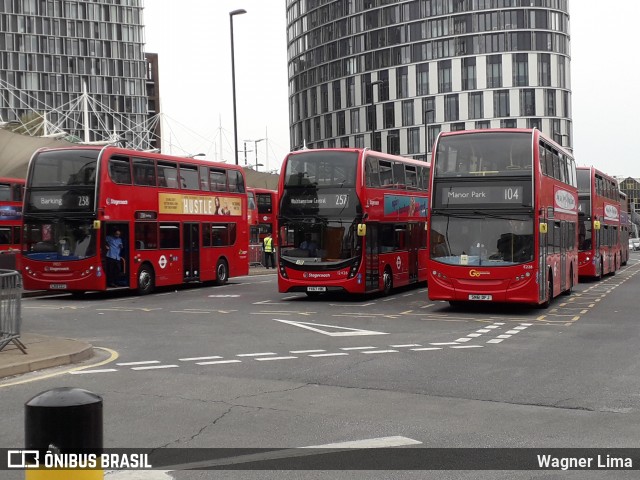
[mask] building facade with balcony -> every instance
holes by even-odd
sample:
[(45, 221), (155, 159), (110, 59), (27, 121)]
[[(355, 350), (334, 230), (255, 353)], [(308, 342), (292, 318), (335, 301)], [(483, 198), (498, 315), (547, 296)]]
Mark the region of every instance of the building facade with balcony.
[(27, 132), (32, 119), (39, 117), (44, 119), (37, 128), (39, 134), (64, 133), (78, 141), (101, 142), (118, 139), (133, 147), (149, 148), (149, 131), (145, 128), (148, 112), (148, 64), (144, 53), (143, 0), (79, 0), (75, 1), (53, 0), (0, 0), (0, 122), (23, 123)]
[(565, 147), (572, 147), (569, 14), (567, 0), (287, 0), (289, 104), (291, 148), (364, 147), (427, 160), (438, 132), (447, 131), (507, 127), (537, 128)]

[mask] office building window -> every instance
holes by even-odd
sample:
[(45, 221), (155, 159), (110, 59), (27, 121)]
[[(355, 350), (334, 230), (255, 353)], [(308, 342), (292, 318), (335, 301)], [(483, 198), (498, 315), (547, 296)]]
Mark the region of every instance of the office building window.
[(477, 88), (476, 69), (476, 57), (468, 57), (462, 59), (462, 90), (473, 90)]
[(351, 107), (355, 106), (356, 101), (355, 96), (355, 77), (347, 77), (346, 81), (347, 91), (347, 108), (351, 108)]
[(493, 92), (494, 100), (494, 117), (506, 117), (510, 115), (509, 98), (509, 90), (499, 90)]
[(524, 53), (518, 53), (513, 55), (513, 86), (528, 86), (528, 54)]
[(357, 109), (352, 109), (350, 112), (351, 132), (354, 133), (359, 133), (360, 131), (360, 115), (359, 117), (360, 110), (356, 108)]
[(337, 131), (338, 136), (341, 136), (346, 134), (345, 116), (345, 111), (341, 111), (336, 113), (338, 128), (338, 133)]
[(383, 116), (384, 128), (393, 128), (395, 125), (395, 106), (394, 102), (388, 102), (383, 105)]
[(414, 125), (414, 100), (407, 100), (402, 102), (402, 126), (410, 126)]
[(398, 155), (400, 154), (400, 145), (399, 130), (390, 130), (387, 136), (387, 152), (391, 154)]
[(455, 121), (459, 120), (459, 115), (458, 94), (449, 95), (445, 96), (445, 121), (449, 122), (451, 121)]
[(429, 95), (429, 63), (423, 63), (416, 66), (416, 94), (420, 96)]
[(535, 89), (522, 89), (520, 92), (520, 116), (531, 116), (535, 115)]
[(487, 87), (490, 88), (502, 87), (502, 55), (492, 55), (487, 57), (487, 63), (486, 67), (487, 77)]
[(425, 97), (422, 102), (423, 112), (423, 123), (435, 123), (435, 97)]
[(338, 80), (333, 82), (332, 86), (333, 100), (333, 110), (339, 110), (342, 108), (341, 105), (341, 92), (340, 81)]
[(408, 154), (416, 154), (421, 151), (420, 144), (420, 128), (414, 127), (415, 128), (410, 128), (406, 130), (407, 134), (407, 142)]
[(325, 124), (325, 131), (324, 138), (328, 138), (333, 136), (333, 123), (332, 114), (327, 114), (324, 116)]
[(551, 86), (551, 63), (550, 54), (538, 54), (538, 82), (539, 86)]
[(545, 116), (556, 116), (556, 91), (552, 89), (545, 89), (544, 93), (546, 101), (545, 104)]
[(444, 60), (438, 62), (438, 81), (439, 93), (444, 93), (452, 91), (452, 79), (451, 60)]
[(479, 119), (484, 117), (483, 110), (483, 92), (475, 92), (469, 94), (468, 103), (468, 115), (469, 119)]
[(328, 111), (329, 106), (328, 89), (328, 84), (324, 84), (320, 86), (321, 96), (321, 113), (327, 113)]
[(516, 128), (517, 126), (517, 121), (514, 119), (502, 119), (500, 122), (500, 128)]
[(400, 67), (396, 69), (396, 98), (405, 98), (409, 96), (408, 87), (408, 67)]
[(464, 122), (461, 122), (457, 123), (452, 123), (451, 126), (451, 131), (461, 131), (465, 130), (465, 124)]

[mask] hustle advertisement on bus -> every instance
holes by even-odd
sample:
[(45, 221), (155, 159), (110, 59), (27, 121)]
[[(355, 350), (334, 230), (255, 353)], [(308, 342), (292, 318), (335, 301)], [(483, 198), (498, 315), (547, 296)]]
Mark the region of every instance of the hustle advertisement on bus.
[(391, 194), (384, 194), (384, 215), (396, 215), (400, 217), (426, 216), (428, 205), (428, 199), (423, 197), (410, 196)]
[(200, 215), (215, 215), (242, 216), (242, 199), (237, 197), (213, 196), (191, 195), (180, 194), (159, 193), (159, 212), (167, 214)]

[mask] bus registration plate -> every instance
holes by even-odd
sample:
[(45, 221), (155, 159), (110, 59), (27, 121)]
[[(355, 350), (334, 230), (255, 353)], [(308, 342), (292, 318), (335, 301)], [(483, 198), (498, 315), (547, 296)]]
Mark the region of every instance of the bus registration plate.
[(491, 295), (469, 294), (468, 298), (469, 300), (476, 301), (491, 301), (492, 299), (492, 295)]
[(49, 288), (52, 289), (61, 289), (59, 290), (67, 289), (67, 284), (50, 284)]
[(324, 286), (309, 286), (311, 287), (307, 287), (307, 292), (326, 292), (326, 289), (328, 289)]

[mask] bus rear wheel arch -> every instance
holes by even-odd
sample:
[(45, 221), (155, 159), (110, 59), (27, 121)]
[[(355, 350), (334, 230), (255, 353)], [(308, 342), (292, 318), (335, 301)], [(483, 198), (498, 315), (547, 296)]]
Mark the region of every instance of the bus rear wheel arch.
[(220, 258), (217, 263), (216, 268), (216, 277), (215, 281), (216, 285), (223, 285), (228, 282), (229, 274), (228, 262), (224, 258)]
[(393, 287), (393, 275), (390, 267), (387, 265), (384, 270), (383, 277), (383, 294), (385, 295), (389, 295)]
[(140, 268), (137, 275), (137, 290), (138, 294), (143, 295), (149, 294), (154, 290), (155, 286), (155, 274), (153, 269), (148, 263), (144, 263)]

